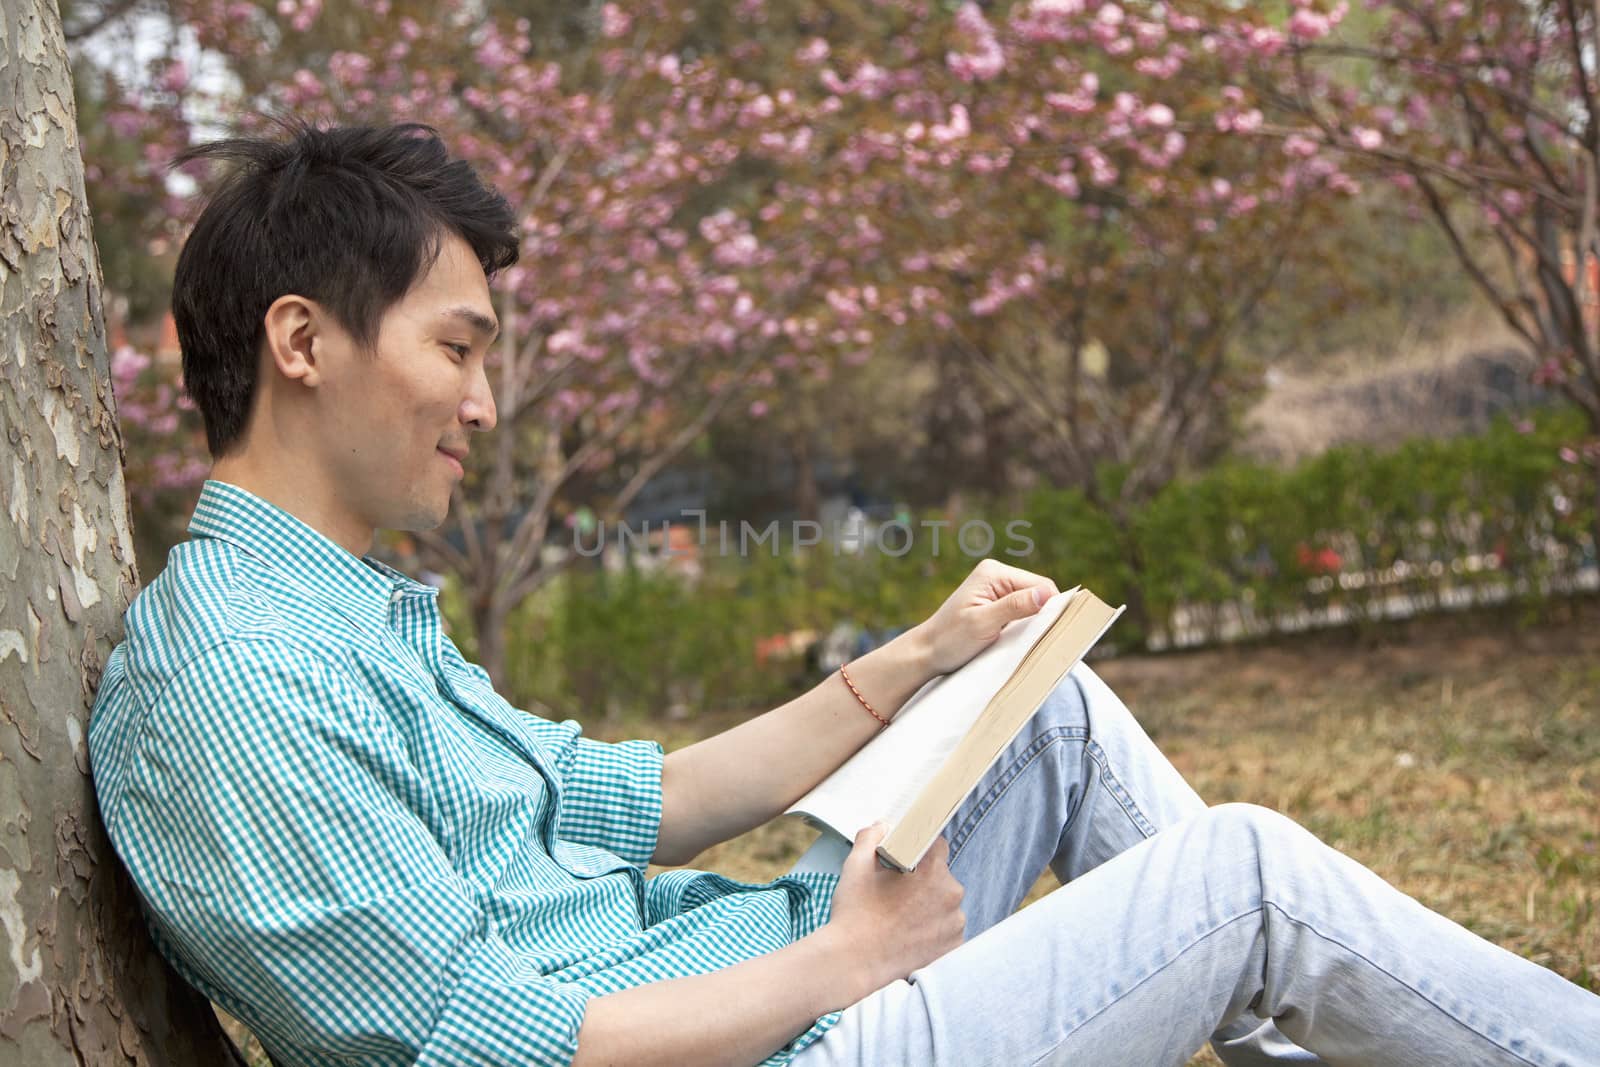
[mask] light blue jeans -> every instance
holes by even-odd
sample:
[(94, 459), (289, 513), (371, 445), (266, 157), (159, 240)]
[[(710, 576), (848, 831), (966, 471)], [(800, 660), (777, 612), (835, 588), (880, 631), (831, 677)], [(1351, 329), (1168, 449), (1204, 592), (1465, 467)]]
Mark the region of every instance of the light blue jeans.
[[(1208, 808), (1160, 753), (1114, 693), (1087, 667), (1079, 666), (1055, 691), (979, 783), (945, 828), (952, 873), (965, 886), (966, 943), (845, 1010), (839, 1024), (794, 1060), (797, 1067), (966, 1067), (1071, 1064), (1081, 1067), (1157, 1067), (1183, 1064), (1207, 1040), (1230, 1067), (1283, 1063), (1426, 1067), (1600, 1067), (1600, 998), (1427, 909), (1275, 811), (1240, 803)], [(796, 866), (838, 870), (849, 844), (832, 835), (819, 840)], [(1047, 863), (1064, 885), (1016, 914), (1012, 914)]]

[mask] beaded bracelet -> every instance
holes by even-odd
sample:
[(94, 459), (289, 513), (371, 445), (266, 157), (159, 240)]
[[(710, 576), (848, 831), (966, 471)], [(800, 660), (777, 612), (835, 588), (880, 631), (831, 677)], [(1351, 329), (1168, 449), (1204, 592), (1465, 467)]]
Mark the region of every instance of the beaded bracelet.
[(842, 663), (838, 671), (845, 683), (868, 713), (883, 726), (889, 726), (889, 720), (878, 714), (866, 700), (850, 679)]

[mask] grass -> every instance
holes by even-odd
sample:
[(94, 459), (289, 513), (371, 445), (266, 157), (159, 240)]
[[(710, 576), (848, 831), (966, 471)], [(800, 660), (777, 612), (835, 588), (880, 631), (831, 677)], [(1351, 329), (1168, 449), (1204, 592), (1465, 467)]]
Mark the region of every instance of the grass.
[[(1209, 802), (1248, 801), (1281, 810), (1438, 912), (1592, 990), (1600, 991), (1600, 675), (1600, 603), (1579, 604), (1567, 622), (1523, 629), (1496, 618), (1428, 620), (1364, 640), (1338, 635), (1250, 647), (1114, 660), (1097, 666), (1173, 762)], [(745, 879), (771, 879), (786, 870), (814, 835), (796, 822), (782, 820), (701, 854), (692, 865)], [(627, 735), (655, 737), (671, 749), (727, 727), (741, 718), (733, 715), (639, 725)], [(1023, 906), (1056, 888), (1047, 872)], [(1219, 1064), (1207, 1049), (1190, 1066)]]

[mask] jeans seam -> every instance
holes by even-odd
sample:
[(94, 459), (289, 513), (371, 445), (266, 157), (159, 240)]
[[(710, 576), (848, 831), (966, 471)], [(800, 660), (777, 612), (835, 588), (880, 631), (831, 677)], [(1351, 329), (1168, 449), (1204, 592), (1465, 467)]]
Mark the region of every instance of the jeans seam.
[(1263, 906), (1277, 912), (1288, 922), (1302, 929), (1321, 940), (1337, 946), (1381, 973), (1425, 1002), (1446, 1018), (1510, 1056), (1532, 1067), (1538, 1067), (1537, 1063), (1478, 1030), (1435, 999), (1417, 988), (1365, 954), (1335, 937), (1318, 930), (1308, 922), (1297, 918), (1276, 902), (1263, 901)]
[[(1139, 832), (1146, 838), (1154, 836), (1159, 830), (1144, 814), (1125, 787), (1110, 768), (1109, 761), (1104, 759), (1105, 751), (1094, 738), (1092, 732), (1088, 744), (1090, 754), (1100, 769), (1102, 778), (1108, 782), (1107, 787)], [(1085, 710), (1085, 714), (1092, 728), (1094, 718), (1091, 708), (1092, 702), (1081, 678), (1074, 673), (1069, 673), (1068, 678), (1078, 690), (1080, 700)]]
[(1135, 829), (1146, 839), (1153, 836), (1159, 831), (1143, 813), (1131, 795), (1111, 768), (1104, 749), (1096, 742), (1091, 739), (1087, 745), (1088, 754), (1094, 761), (1099, 769), (1100, 776), (1106, 788), (1134, 825)]
[[(1085, 729), (1077, 727), (1054, 727), (1035, 738), (1009, 765), (977, 801), (973, 809), (951, 835), (948, 863), (953, 863), (963, 850), (965, 843), (983, 820), (1022, 773), (1056, 742), (1079, 740), (1092, 744)], [(1066, 824), (1069, 825), (1076, 817), (1076, 808)]]

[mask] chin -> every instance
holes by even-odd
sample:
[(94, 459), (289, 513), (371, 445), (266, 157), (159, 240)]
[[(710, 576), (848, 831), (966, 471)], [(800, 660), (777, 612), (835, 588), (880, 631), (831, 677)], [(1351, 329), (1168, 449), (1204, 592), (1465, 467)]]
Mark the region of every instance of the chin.
[(446, 499), (434, 505), (419, 505), (391, 528), (411, 532), (422, 532), (435, 529), (442, 525), (448, 516), (450, 500)]

